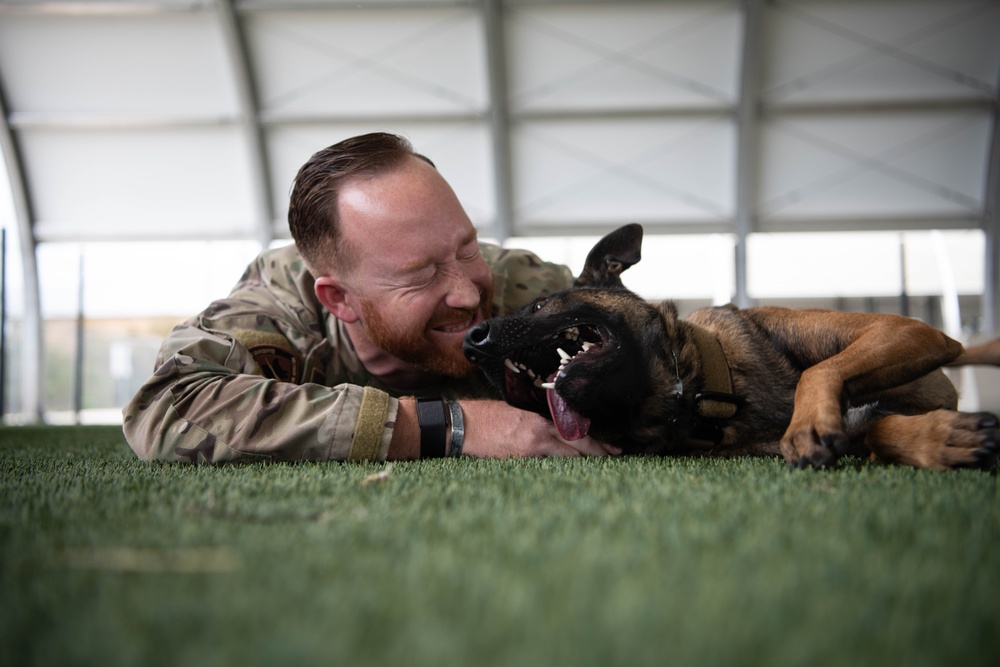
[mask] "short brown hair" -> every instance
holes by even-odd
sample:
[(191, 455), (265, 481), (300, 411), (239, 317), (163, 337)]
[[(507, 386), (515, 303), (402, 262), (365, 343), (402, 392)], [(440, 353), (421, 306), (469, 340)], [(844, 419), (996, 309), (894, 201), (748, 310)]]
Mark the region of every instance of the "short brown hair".
[(333, 262), (346, 260), (343, 248), (339, 248), (340, 234), (338, 214), (338, 196), (345, 181), (356, 176), (370, 176), (392, 169), (412, 155), (434, 165), (429, 159), (415, 152), (410, 142), (405, 138), (394, 134), (378, 132), (352, 137), (315, 153), (298, 171), (291, 192), (288, 214), (289, 230), (302, 256), (313, 271), (323, 271)]

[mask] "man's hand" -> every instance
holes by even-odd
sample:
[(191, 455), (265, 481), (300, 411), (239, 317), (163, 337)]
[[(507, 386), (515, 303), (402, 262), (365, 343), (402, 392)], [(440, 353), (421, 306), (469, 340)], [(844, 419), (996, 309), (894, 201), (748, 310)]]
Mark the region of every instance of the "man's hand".
[[(562, 439), (551, 422), (535, 413), (519, 409), (499, 400), (460, 400), (464, 416), (465, 437), (463, 451), (465, 455), (480, 457), (603, 456), (621, 454), (619, 449), (599, 442), (589, 437), (570, 442)], [(389, 455), (390, 459), (419, 459), (419, 427), (417, 423), (414, 399), (401, 399)]]
[(538, 414), (516, 408), (502, 401), (480, 400), (460, 401), (465, 417), (465, 437), (464, 454), (484, 457), (599, 456), (621, 453), (619, 449), (598, 442), (588, 436), (576, 441), (563, 440), (552, 423)]

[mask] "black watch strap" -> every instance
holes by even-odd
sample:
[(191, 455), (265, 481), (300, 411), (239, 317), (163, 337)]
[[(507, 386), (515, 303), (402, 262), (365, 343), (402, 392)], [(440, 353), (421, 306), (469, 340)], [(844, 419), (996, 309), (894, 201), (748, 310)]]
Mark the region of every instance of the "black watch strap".
[(446, 437), (448, 422), (448, 414), (443, 400), (439, 397), (433, 398), (417, 398), (417, 413), (420, 430), (420, 452), (421, 458), (440, 458), (445, 456), (446, 450)]

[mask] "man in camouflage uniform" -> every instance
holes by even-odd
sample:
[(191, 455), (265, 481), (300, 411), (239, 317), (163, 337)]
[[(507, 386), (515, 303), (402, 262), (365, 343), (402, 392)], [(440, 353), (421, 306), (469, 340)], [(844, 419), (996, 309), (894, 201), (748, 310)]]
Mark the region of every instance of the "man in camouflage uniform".
[[(124, 432), (133, 450), (143, 459), (216, 463), (235, 460), (377, 460), (418, 458), (423, 453), (486, 456), (601, 455), (611, 450), (587, 438), (573, 443), (561, 441), (549, 421), (501, 402), (460, 352), (465, 331), (489, 316), (512, 312), (544, 294), (567, 287), (573, 279), (567, 267), (544, 263), (529, 252), (506, 250), (477, 241), (475, 229), (448, 185), (430, 162), (398, 136), (379, 133), (352, 138), (317, 153), (299, 170), (290, 200), (289, 223), (295, 245), (261, 253), (227, 297), (215, 302), (199, 315), (176, 327), (163, 342), (153, 375), (124, 409)], [(428, 407), (438, 410), (446, 421), (429, 425)]]

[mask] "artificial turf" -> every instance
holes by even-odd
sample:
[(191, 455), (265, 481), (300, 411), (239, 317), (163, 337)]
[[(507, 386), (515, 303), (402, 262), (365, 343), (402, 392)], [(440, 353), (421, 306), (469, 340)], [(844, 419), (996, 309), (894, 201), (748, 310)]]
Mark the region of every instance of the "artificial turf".
[(778, 459), (619, 458), (562, 460), (437, 460), (391, 465), (320, 463), (201, 466), (150, 464), (137, 460), (114, 427), (9, 427), (0, 429), (0, 660), (5, 665), (654, 665), (993, 665), (1000, 654), (1000, 492), (995, 471), (929, 472), (848, 460), (826, 471), (791, 471)]

